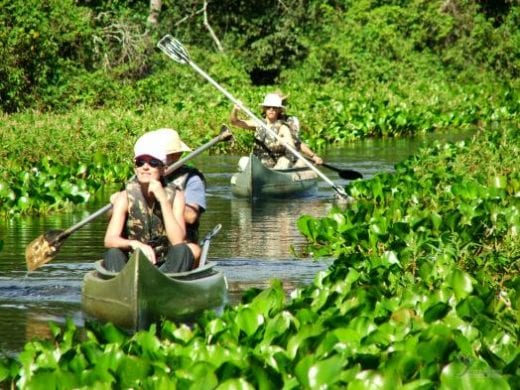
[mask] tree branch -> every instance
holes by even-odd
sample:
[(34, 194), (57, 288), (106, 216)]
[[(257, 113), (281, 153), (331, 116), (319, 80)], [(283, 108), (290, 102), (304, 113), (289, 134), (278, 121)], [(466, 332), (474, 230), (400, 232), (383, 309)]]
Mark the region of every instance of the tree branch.
[(204, 25), (208, 30), (211, 36), (215, 42), (219, 50), (219, 51), (223, 52), (224, 51), (220, 42), (218, 38), (211, 27), (208, 21), (207, 12), (207, 6), (208, 2), (205, 0), (204, 3), (203, 9), (204, 13)]

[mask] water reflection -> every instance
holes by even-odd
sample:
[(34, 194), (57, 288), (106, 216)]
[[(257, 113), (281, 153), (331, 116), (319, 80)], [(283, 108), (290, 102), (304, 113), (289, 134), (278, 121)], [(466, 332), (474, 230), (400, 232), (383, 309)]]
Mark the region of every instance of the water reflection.
[[(335, 194), (326, 182), (320, 182), (317, 193), (310, 197), (286, 201), (274, 201), (250, 203), (246, 200), (236, 198), (230, 193), (229, 181), (236, 168), (239, 156), (199, 156), (194, 163), (205, 173), (208, 184), (208, 209), (200, 225), (203, 234), (220, 222), (224, 227), (212, 242), (209, 256), (226, 275), (230, 288), (231, 302), (235, 302), (244, 290), (251, 287), (266, 287), (273, 278), (281, 279), (287, 291), (311, 281), (316, 273), (327, 268), (330, 260), (316, 261), (296, 258), (295, 253), (306, 243), (296, 228), (297, 218), (303, 214), (319, 217), (326, 214), (335, 203)], [(0, 237), (5, 243), (0, 259), (0, 351), (11, 353), (19, 351), (25, 342), (33, 337), (48, 336), (46, 324), (50, 321), (61, 323), (68, 317), (81, 327), (84, 318), (80, 306), (82, 280), (85, 273), (93, 267), (93, 263), (103, 252), (103, 239), (107, 220), (104, 215), (86, 225), (67, 239), (54, 260), (31, 274), (26, 273), (24, 254), (27, 244), (50, 229), (65, 229), (77, 223), (106, 204), (109, 196), (115, 189), (108, 188), (98, 194), (92, 203), (85, 207), (66, 212), (31, 218), (14, 218), (0, 222)], [(468, 137), (468, 134), (434, 134), (412, 139), (368, 140), (324, 153), (325, 160), (333, 165), (358, 170), (368, 179), (378, 172), (392, 171), (395, 163), (404, 159), (424, 144), (430, 143), (437, 138), (452, 141)], [(339, 179), (334, 172), (323, 169), (324, 173), (339, 185), (345, 185), (347, 181)]]

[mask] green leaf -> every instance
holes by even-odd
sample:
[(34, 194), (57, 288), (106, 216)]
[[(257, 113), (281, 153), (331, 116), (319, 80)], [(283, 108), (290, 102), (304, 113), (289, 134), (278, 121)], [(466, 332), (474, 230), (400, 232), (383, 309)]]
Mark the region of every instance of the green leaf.
[(110, 343), (114, 343), (119, 345), (125, 342), (125, 341), (128, 337), (127, 335), (114, 325), (112, 323), (108, 323), (103, 326), (102, 330), (102, 334), (106, 341)]
[(508, 390), (511, 388), (506, 379), (502, 377), (499, 373), (493, 370), (483, 362), (479, 361), (475, 361), (470, 366), (466, 365), (461, 362), (454, 362), (449, 364), (442, 369), (440, 378), (441, 388), (452, 389), (463, 389), (486, 390), (490, 389), (497, 390)]
[(142, 350), (143, 355), (149, 357), (153, 359), (161, 355), (160, 352), (161, 348), (161, 344), (160, 340), (156, 337), (155, 333), (155, 329), (152, 329), (148, 331), (141, 331), (135, 334), (134, 339)]
[(299, 380), (305, 387), (316, 388), (328, 387), (336, 382), (341, 372), (344, 361), (340, 356), (336, 355), (327, 359), (316, 362), (314, 356), (308, 356), (303, 359), (296, 365), (295, 371)]
[(270, 343), (275, 338), (284, 333), (288, 330), (293, 319), (292, 315), (287, 311), (283, 311), (275, 316), (275, 317), (267, 322), (263, 343)]
[(491, 187), (498, 188), (502, 189), (507, 188), (507, 177), (503, 176), (492, 176), (494, 177), (490, 177), (488, 182)]
[(424, 320), (429, 323), (430, 323), (443, 318), (449, 311), (451, 307), (447, 304), (443, 302), (439, 302), (432, 305), (425, 311), (424, 316)]
[(220, 384), (215, 390), (255, 390), (254, 388), (246, 379), (242, 378), (237, 378), (239, 379), (229, 379)]
[(472, 282), (472, 278), (465, 272), (459, 269), (454, 269), (451, 273), (448, 278), (448, 283), (452, 288), (458, 300), (462, 299), (468, 296), (473, 290)]
[(298, 351), (304, 343), (306, 339), (311, 338), (317, 336), (321, 334), (323, 329), (322, 326), (314, 324), (309, 324), (301, 327), (298, 333), (291, 337), (287, 345), (287, 352), (290, 358), (294, 359)]
[(121, 360), (119, 368), (118, 373), (121, 379), (121, 384), (122, 388), (126, 388), (135, 387), (145, 378), (149, 375), (150, 366), (150, 362), (146, 359), (140, 358), (133, 356), (128, 355), (124, 355)]
[(256, 331), (260, 325), (264, 324), (264, 317), (259, 313), (249, 307), (243, 307), (237, 312), (236, 317), (236, 323), (241, 330), (249, 336), (253, 335)]
[(479, 314), (483, 313), (485, 310), (485, 303), (479, 297), (475, 296), (469, 296), (463, 300), (457, 305), (456, 310), (458, 316), (463, 319), (467, 321), (471, 321), (473, 319)]

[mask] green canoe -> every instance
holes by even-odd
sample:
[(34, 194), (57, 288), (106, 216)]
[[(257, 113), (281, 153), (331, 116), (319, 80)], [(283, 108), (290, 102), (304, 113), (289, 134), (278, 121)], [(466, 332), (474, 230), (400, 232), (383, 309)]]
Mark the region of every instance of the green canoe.
[(135, 251), (122, 271), (118, 273), (110, 272), (104, 269), (102, 265), (102, 260), (96, 262), (96, 270), (87, 273), (84, 279), (82, 294), (82, 306), (85, 313), (99, 320), (111, 322), (123, 328), (131, 330), (145, 329), (152, 323), (165, 319), (176, 321), (183, 321), (193, 319), (207, 309), (222, 309), (227, 299), (227, 283), (223, 273), (215, 269), (212, 264), (206, 264), (194, 270), (182, 273), (168, 274), (163, 273), (150, 263), (141, 251)]
[(251, 154), (248, 162), (244, 169), (233, 175), (231, 179), (231, 189), (233, 194), (239, 197), (262, 198), (288, 198), (302, 196), (307, 194), (316, 188), (318, 178), (317, 174), (307, 167), (295, 168), (280, 170), (276, 170), (265, 167), (257, 157)]

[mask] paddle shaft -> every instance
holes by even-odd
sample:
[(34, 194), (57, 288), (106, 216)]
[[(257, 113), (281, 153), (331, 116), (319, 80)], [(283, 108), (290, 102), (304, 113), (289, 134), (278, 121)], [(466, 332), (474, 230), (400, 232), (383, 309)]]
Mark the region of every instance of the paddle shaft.
[[(181, 167), (184, 163), (200, 154), (214, 145), (219, 142), (230, 139), (232, 135), (229, 129), (225, 126), (223, 126), (220, 134), (208, 142), (168, 167), (165, 172), (165, 177)], [(109, 203), (86, 218), (72, 226), (58, 235), (54, 241), (59, 241), (66, 238), (79, 229), (93, 220), (109, 211), (114, 206), (110, 203)], [(130, 181), (132, 181), (137, 176), (133, 175)]]
[[(250, 117), (254, 120), (256, 125), (266, 130), (266, 132), (275, 138), (286, 148), (298, 158), (303, 161), (306, 165), (333, 188), (341, 197), (345, 198), (349, 197), (343, 189), (337, 185), (308, 161), (291, 145), (285, 142), (277, 133), (272, 130), (260, 119), (231, 94), (221, 86), (196, 64), (190, 59), (186, 52), (177, 48), (167, 48), (164, 51), (160, 41), (158, 47), (177, 62), (179, 59), (188, 64), (197, 72), (207, 80)], [(172, 57), (171, 50), (175, 51), (174, 52)]]

